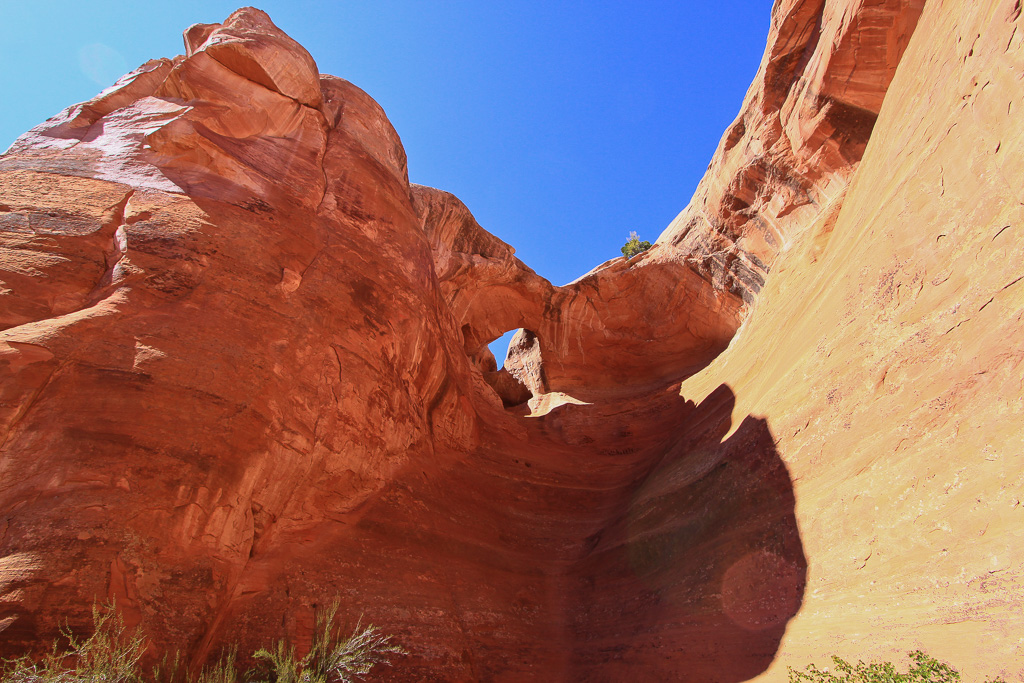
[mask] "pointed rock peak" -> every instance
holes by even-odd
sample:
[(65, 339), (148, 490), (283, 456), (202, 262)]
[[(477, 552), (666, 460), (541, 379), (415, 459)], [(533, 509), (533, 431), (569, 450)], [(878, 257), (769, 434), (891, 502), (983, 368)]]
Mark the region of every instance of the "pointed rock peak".
[(195, 24), (185, 31), (183, 35), (187, 57), (203, 52), (243, 77), (308, 106), (319, 108), (322, 102), (318, 68), (314, 59), (304, 48), (275, 25), (265, 12), (247, 6), (232, 13), (223, 24)]

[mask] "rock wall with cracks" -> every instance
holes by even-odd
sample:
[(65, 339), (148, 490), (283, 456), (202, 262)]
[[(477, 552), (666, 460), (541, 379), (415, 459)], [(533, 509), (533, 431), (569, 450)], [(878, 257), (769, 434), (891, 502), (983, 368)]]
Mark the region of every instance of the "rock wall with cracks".
[[(194, 26), (185, 32), (186, 55), (145, 64), (91, 101), (70, 108), (21, 137), (0, 160), (0, 631), (5, 654), (45, 645), (64, 617), (81, 629), (94, 599), (111, 597), (160, 649), (183, 647), (194, 667), (236, 642), (244, 653), (281, 636), (308, 643), (315, 607), (339, 595), (346, 613), (379, 623), (411, 652), (386, 673), (397, 680), (784, 680), (785, 670), (835, 651), (854, 658), (926, 647), (977, 674), (1020, 674), (1021, 549), (1021, 333), (1019, 147), (1010, 113), (1021, 103), (1019, 3), (1011, 1), (779, 0), (762, 67), (693, 201), (647, 253), (610, 261), (566, 287), (554, 287), (524, 265), (450, 193), (409, 184), (401, 142), (380, 107), (351, 83), (318, 73), (314, 59), (256, 9), (240, 9), (222, 24)], [(485, 344), (520, 326), (507, 367), (499, 370)]]

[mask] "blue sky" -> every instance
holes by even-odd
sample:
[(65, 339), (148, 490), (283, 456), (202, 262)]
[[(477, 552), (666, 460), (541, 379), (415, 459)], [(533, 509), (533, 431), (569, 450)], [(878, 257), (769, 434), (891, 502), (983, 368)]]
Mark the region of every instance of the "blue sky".
[[(310, 51), (322, 72), (344, 77), (367, 91), (384, 107), (406, 145), (411, 181), (450, 190), (469, 206), (481, 225), (515, 247), (521, 260), (556, 284), (564, 284), (616, 255), (632, 229), (651, 242), (688, 202), (728, 124), (734, 119), (762, 56), (770, 20), (771, 0), (572, 2), (507, 0), (503, 2), (396, 0), (313, 2), (272, 0), (259, 5), (283, 29)], [(62, 2), (0, 0), (0, 91), (0, 149), (5, 149), (18, 135), (72, 103), (88, 99), (124, 72), (153, 57), (168, 57), (182, 52), (181, 32), (192, 23), (221, 21), (238, 5), (217, 0)]]

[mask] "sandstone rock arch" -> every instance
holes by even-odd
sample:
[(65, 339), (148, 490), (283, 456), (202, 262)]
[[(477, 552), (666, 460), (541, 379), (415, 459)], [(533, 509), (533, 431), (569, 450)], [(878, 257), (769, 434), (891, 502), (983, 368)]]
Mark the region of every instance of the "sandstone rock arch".
[[(765, 60), (696, 197), (650, 250), (629, 262), (616, 258), (557, 288), (526, 267), (450, 193), (409, 184), (402, 145), (380, 107), (351, 83), (319, 74), (313, 58), (253, 8), (186, 32), (186, 55), (148, 63), (90, 102), (72, 107), (24, 135), (0, 160), (0, 363), (0, 630), (9, 651), (46, 641), (64, 615), (81, 624), (95, 596), (110, 596), (162, 647), (185, 644), (196, 665), (231, 639), (250, 647), (282, 634), (305, 638), (310, 605), (336, 594), (397, 635), (415, 653), (399, 665), (406, 679), (578, 679), (642, 675), (665, 680), (770, 680), (832, 648), (853, 658), (942, 645), (969, 673), (1010, 675), (972, 645), (982, 638), (1011, 653), (1024, 600), (1019, 523), (1020, 297), (1019, 187), (1021, 145), (1004, 120), (1021, 103), (1019, 7), (1011, 3), (923, 3), (916, 0), (783, 0), (776, 4)], [(523, 327), (505, 379), (487, 376), (486, 341)]]

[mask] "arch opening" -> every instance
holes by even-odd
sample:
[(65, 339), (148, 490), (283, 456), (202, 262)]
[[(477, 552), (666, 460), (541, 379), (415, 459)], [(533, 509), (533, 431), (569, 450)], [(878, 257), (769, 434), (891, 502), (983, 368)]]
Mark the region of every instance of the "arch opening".
[[(524, 404), (531, 398), (546, 391), (546, 384), (543, 379), (543, 370), (539, 339), (535, 333), (525, 328), (510, 330), (485, 345), (487, 356), (493, 360), (493, 367), (480, 366), (485, 380), (495, 391), (501, 399), (505, 408), (512, 408)], [(497, 356), (502, 358), (502, 364), (497, 364)]]

